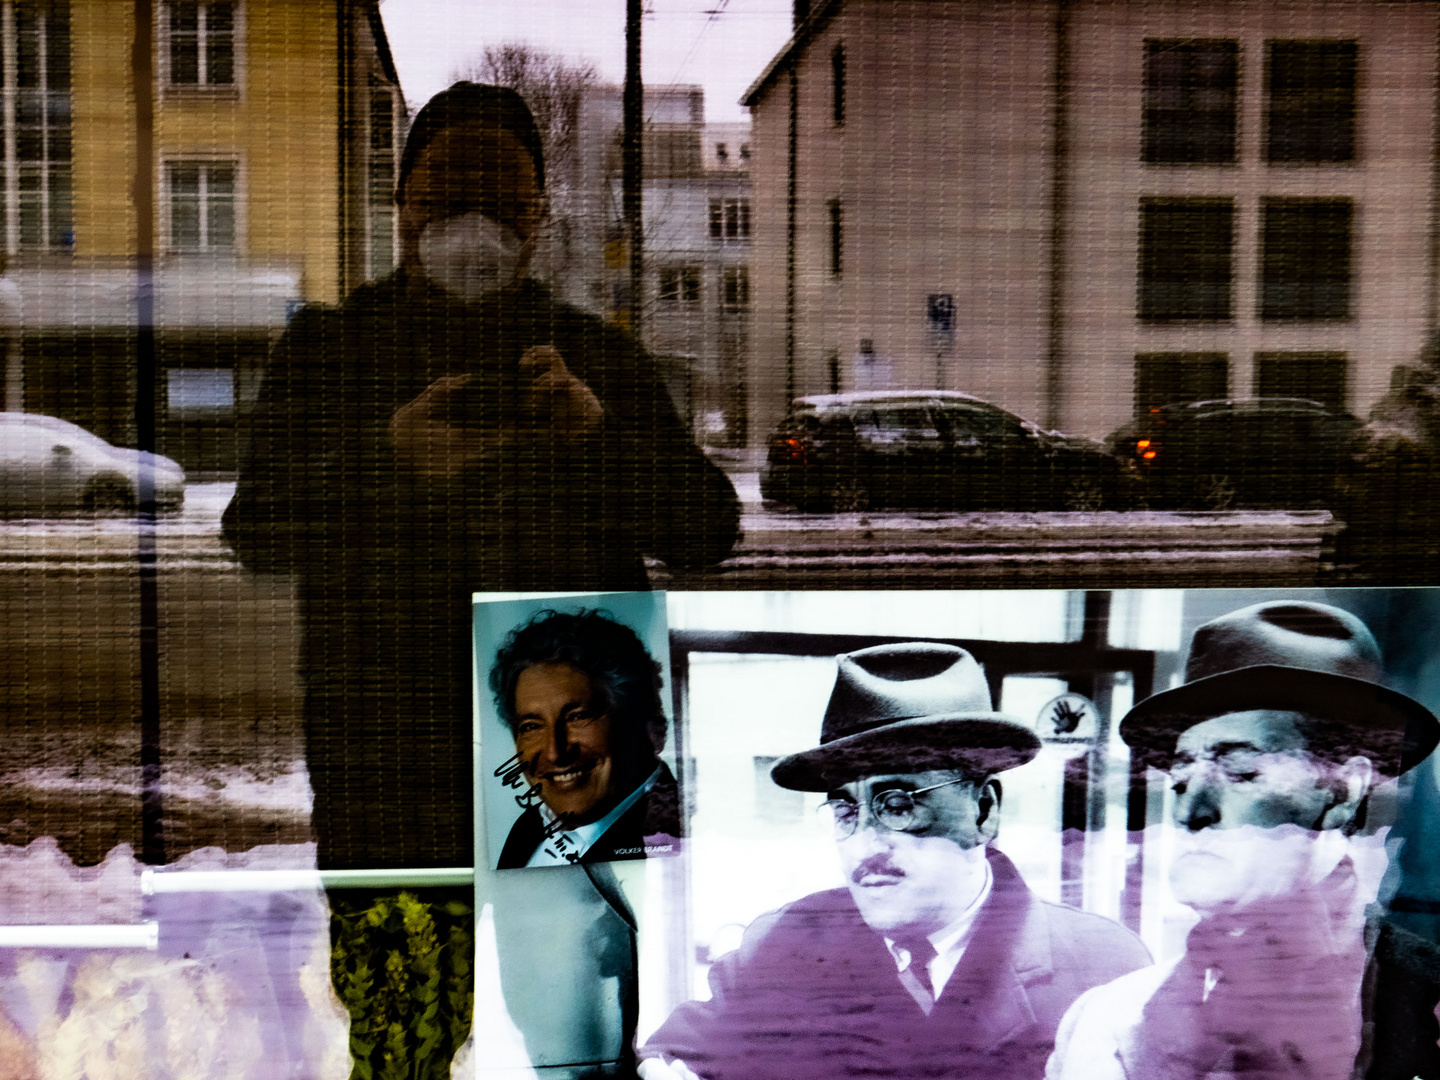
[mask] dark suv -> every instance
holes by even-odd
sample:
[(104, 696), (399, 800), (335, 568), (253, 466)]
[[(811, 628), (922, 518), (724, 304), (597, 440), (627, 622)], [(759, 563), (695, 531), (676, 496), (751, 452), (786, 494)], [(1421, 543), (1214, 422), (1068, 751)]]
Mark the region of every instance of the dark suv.
[(1115, 455), (1131, 458), (1143, 478), (1146, 503), (1155, 508), (1201, 509), (1326, 507), (1333, 496), (1335, 478), (1347, 468), (1360, 422), (1349, 414), (1303, 398), (1256, 398), (1211, 400), (1173, 404), (1158, 408), (1111, 434), (1107, 442)]
[(763, 498), (812, 511), (855, 510), (877, 507), (956, 509), (1096, 509), (1124, 504), (1127, 467), (1096, 442), (1046, 431), (990, 403), (962, 393), (945, 391), (897, 391), (798, 397), (769, 441), (767, 465), (760, 479)]

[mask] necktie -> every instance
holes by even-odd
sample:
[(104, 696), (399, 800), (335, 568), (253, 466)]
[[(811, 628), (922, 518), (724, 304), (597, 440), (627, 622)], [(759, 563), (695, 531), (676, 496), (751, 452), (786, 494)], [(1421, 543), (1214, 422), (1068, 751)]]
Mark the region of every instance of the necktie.
[(900, 975), (901, 982), (927, 1016), (933, 1011), (936, 999), (932, 987), (928, 965), (938, 954), (932, 943), (925, 937), (916, 942), (900, 944), (910, 953), (910, 961)]

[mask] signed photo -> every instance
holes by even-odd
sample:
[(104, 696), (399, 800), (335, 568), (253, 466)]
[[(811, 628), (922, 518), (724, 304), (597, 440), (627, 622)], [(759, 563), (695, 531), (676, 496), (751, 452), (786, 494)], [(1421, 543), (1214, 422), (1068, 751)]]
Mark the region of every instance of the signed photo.
[(474, 615), (477, 705), (476, 803), (492, 869), (512, 869), (627, 860), (675, 854), (683, 834), (680, 793), (670, 741), (670, 683), (664, 593), (613, 593), (496, 601), (477, 599)]

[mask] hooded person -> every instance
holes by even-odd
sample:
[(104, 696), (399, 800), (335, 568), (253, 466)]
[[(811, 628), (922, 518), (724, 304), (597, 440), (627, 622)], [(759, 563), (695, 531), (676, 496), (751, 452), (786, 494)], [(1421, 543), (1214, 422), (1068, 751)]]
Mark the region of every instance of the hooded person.
[(831, 824), (846, 886), (806, 896), (752, 922), (737, 950), (717, 960), (710, 970), (711, 999), (681, 1004), (641, 1049), (641, 1075), (647, 1079), (696, 1075), (711, 1080), (830, 1077), (985, 1077), (1039, 1075), (1066, 1007), (1085, 990), (1148, 963), (1149, 955), (1135, 936), (1109, 920), (1042, 901), (1029, 891), (1013, 864), (991, 846), (999, 830), (1003, 772), (1033, 759), (1041, 743), (1026, 724), (993, 709), (983, 669), (967, 651), (946, 644), (885, 645), (840, 656), (818, 747), (783, 758), (771, 770), (775, 783), (793, 790), (829, 793), (823, 809)]
[(1138, 760), (1169, 773), (1173, 793), (1171, 892), (1198, 915), (1182, 956), (1087, 992), (1066, 1015), (1046, 1076), (1051, 1080), (1112, 1080), (1140, 1076), (1162, 1080), (1220, 1077), (1335, 1079), (1363, 1076), (1389, 1049), (1391, 1019), (1372, 1014), (1375, 978), (1366, 979), (1380, 927), (1366, 919), (1379, 882), (1364, 882), (1351, 855), (1351, 838), (1375, 829), (1369, 817), (1376, 788), (1414, 766), (1434, 748), (1440, 726), (1423, 705), (1380, 684), (1382, 659), (1374, 637), (1357, 616), (1330, 605), (1284, 600), (1251, 605), (1205, 624), (1193, 635), (1183, 684), (1142, 701), (1123, 718), (1119, 731)]

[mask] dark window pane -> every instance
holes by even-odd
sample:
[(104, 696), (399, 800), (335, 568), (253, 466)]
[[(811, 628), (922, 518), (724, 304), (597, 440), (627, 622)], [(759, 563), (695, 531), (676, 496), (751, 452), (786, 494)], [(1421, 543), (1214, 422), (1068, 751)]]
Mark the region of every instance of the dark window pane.
[(208, 189), (211, 194), (233, 194), (235, 187), (235, 168), (231, 165), (215, 164), (208, 167)]
[(14, 13), (16, 35), (17, 85), (21, 87), (35, 87), (40, 85), (40, 54), (41, 46), (40, 25), (41, 19), (39, 11), (31, 4), (17, 4)]
[(1348, 362), (1348, 354), (1342, 351), (1316, 351), (1312, 352), (1260, 352), (1255, 355), (1257, 393), (1261, 396), (1302, 398), (1322, 403), (1336, 409), (1345, 408)]
[(837, 45), (832, 52), (832, 121), (835, 126), (843, 126), (845, 122), (846, 96), (846, 58), (843, 45)]
[(1266, 85), (1268, 104), (1266, 119), (1266, 155), (1269, 162), (1341, 162), (1355, 159), (1358, 44), (1353, 41), (1270, 41), (1267, 46)]
[(206, 59), (206, 81), (208, 85), (222, 86), (234, 84), (234, 48), (232, 39), (228, 36), (222, 38), (212, 37), (208, 44)]
[(1221, 198), (1161, 199), (1141, 199), (1138, 316), (1148, 320), (1227, 320), (1231, 317), (1232, 257), (1234, 222), (1234, 200)]
[(841, 275), (843, 268), (843, 210), (839, 200), (834, 200), (829, 203), (830, 233), (830, 271), (833, 276)]
[(178, 164), (170, 166), (170, 190), (173, 195), (180, 195), (185, 194), (198, 196), (200, 188), (200, 170), (198, 165), (185, 165)]
[(197, 33), (199, 28), (199, 3), (172, 0), (169, 4), (169, 24), (171, 33)]
[(73, 205), (71, 172), (69, 166), (58, 166), (50, 169), (49, 246), (56, 248), (73, 248)]
[(234, 247), (236, 238), (235, 215), (235, 203), (232, 196), (210, 199), (208, 209), (208, 233), (206, 247), (218, 249), (229, 249)]
[(1239, 43), (1231, 40), (1150, 39), (1145, 42), (1145, 58), (1142, 159), (1150, 163), (1222, 163), (1235, 161), (1236, 110)]
[(68, 90), (70, 86), (70, 25), (68, 3), (57, 3), (47, 9), (45, 21), (46, 45), (46, 83), (49, 90)]
[(1175, 352), (1171, 353), (1145, 353), (1136, 355), (1135, 409), (1138, 416), (1171, 403), (1225, 398), (1228, 393), (1229, 354), (1222, 352)]
[(207, 32), (211, 35), (222, 35), (229, 36), (234, 30), (234, 4), (229, 2), (213, 2), (206, 5), (206, 24)]
[(178, 85), (196, 85), (199, 81), (199, 61), (198, 38), (192, 35), (188, 36), (172, 34), (170, 44), (169, 82)]
[(709, 211), (709, 226), (711, 239), (721, 239), (723, 235), (723, 204), (721, 200), (711, 200)]
[(38, 127), (30, 126), (22, 126), (17, 128), (16, 137), (16, 155), (18, 160), (30, 162), (43, 160), (44, 154), (44, 143), (42, 130)]
[(1352, 201), (1303, 198), (1284, 199), (1274, 198), (1262, 200), (1262, 231), (1260, 318), (1270, 320), (1310, 320), (1347, 318), (1350, 313), (1351, 247), (1353, 208)]

